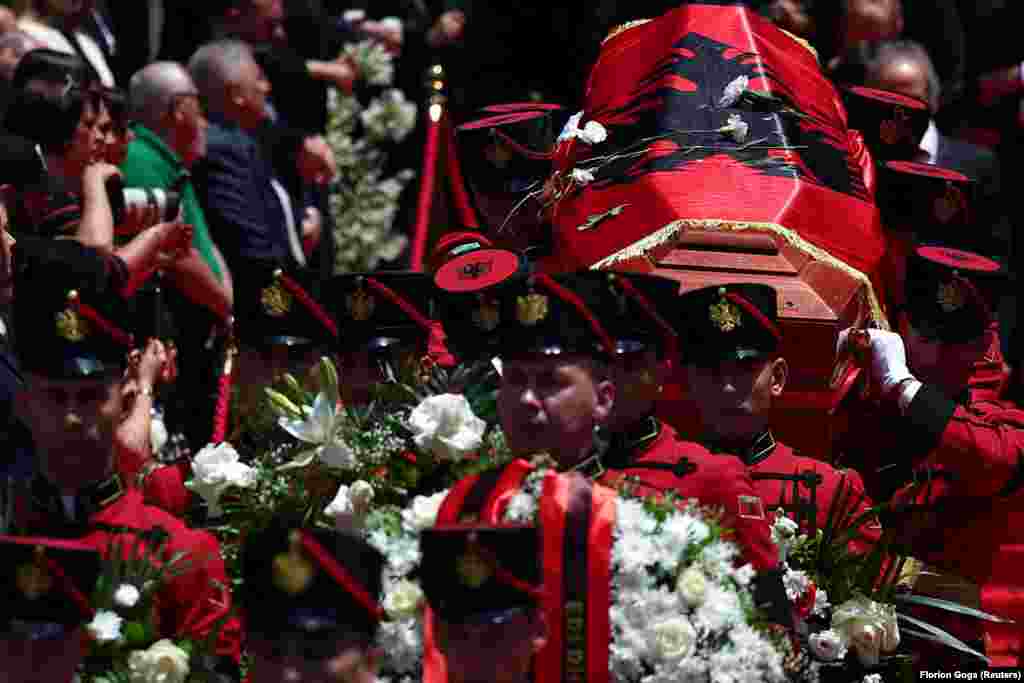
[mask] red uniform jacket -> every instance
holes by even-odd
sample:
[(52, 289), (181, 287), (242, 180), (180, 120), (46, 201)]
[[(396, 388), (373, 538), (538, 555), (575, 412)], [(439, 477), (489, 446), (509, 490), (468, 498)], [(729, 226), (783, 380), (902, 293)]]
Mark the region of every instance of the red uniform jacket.
[(135, 483), (142, 493), (146, 504), (154, 506), (166, 511), (177, 517), (183, 518), (188, 509), (192, 494), (190, 490), (185, 486), (188, 476), (190, 464), (186, 463), (164, 465), (150, 462), (139, 473)]
[[(866, 494), (861, 476), (853, 470), (839, 470), (820, 460), (798, 455), (787, 445), (776, 441), (769, 430), (756, 440), (748, 452), (739, 455), (747, 465), (757, 493), (771, 511), (782, 508), (795, 517), (804, 533), (812, 534), (826, 525), (834, 503), (842, 491), (842, 510), (837, 506), (833, 514), (848, 524), (864, 515), (874, 504)], [(858, 552), (869, 552), (880, 537), (881, 528), (872, 516), (864, 520), (860, 527), (860, 536), (850, 542), (850, 550)], [(845, 524), (841, 524), (837, 531), (842, 530)]]
[(735, 530), (737, 540), (747, 560), (759, 571), (778, 566), (778, 548), (771, 539), (768, 511), (739, 459), (715, 456), (699, 444), (683, 440), (673, 428), (651, 416), (624, 433), (614, 436), (607, 454), (599, 465), (605, 471), (598, 477), (601, 483), (612, 486), (628, 477), (640, 480), (639, 493), (643, 495), (656, 495), (672, 492), (685, 499), (696, 498), (701, 504), (724, 508), (723, 527)]
[[(230, 587), (218, 541), (208, 533), (188, 528), (182, 521), (161, 510), (144, 504), (141, 493), (123, 487), (119, 477), (115, 477), (76, 496), (76, 514), (82, 521), (68, 521), (59, 492), (41, 478), (36, 478), (17, 504), (19, 525), (29, 534), (63, 537), (77, 537), (94, 544), (102, 552), (107, 551), (112, 540), (119, 536), (127, 548), (137, 540), (137, 533), (161, 528), (168, 534), (167, 555), (186, 552), (189, 570), (169, 581), (158, 598), (159, 622), (164, 637), (186, 637), (197, 641), (207, 636), (213, 627), (231, 611), (232, 600)], [(217, 655), (240, 661), (240, 625), (237, 618), (229, 617), (221, 628), (217, 644)]]

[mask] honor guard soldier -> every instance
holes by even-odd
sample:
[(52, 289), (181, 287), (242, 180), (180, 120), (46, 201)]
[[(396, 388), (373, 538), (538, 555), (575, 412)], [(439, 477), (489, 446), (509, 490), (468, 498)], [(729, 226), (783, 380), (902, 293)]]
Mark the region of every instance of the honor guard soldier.
[(0, 591), (3, 601), (0, 614), (0, 667), (6, 680), (22, 683), (71, 683), (81, 663), (87, 638), (84, 627), (95, 616), (89, 601), (96, 587), (101, 567), (100, 553), (91, 544), (76, 540), (0, 536), (0, 548), (5, 558)]
[(542, 586), (540, 538), (536, 527), (517, 527), (459, 526), (436, 526), (422, 532), (420, 544), (422, 557), (419, 573), (423, 590), (432, 612), (432, 625), (439, 651), (445, 655), (448, 683), (473, 683), (479, 681), (501, 681), (507, 683), (529, 682), (533, 656), (546, 645), (547, 628), (540, 600)]
[(438, 334), (438, 325), (433, 316), (433, 302), (436, 290), (430, 276), (424, 273), (396, 271), (382, 271), (371, 273), (337, 275), (327, 284), (333, 314), (338, 323), (340, 337), (336, 347), (342, 401), (347, 405), (367, 405), (372, 397), (372, 388), (376, 385), (419, 376), (440, 360), (440, 351), (436, 346), (431, 353), (430, 342)]
[(696, 497), (702, 504), (724, 509), (723, 527), (733, 529), (744, 556), (759, 572), (777, 566), (778, 549), (770, 537), (767, 513), (744, 466), (737, 460), (717, 457), (699, 444), (685, 440), (671, 427), (654, 416), (655, 404), (661, 391), (666, 364), (678, 362), (679, 336), (669, 320), (676, 318), (680, 287), (674, 280), (646, 275), (595, 272), (575, 274), (574, 286), (607, 327), (614, 340), (616, 352), (609, 370), (615, 386), (615, 404), (602, 434), (608, 444), (580, 469), (610, 487), (628, 478), (644, 494), (673, 493), (684, 501)]
[[(688, 389), (695, 397), (702, 430), (702, 440), (713, 452), (738, 456), (750, 473), (757, 494), (772, 511), (780, 507), (798, 522), (804, 532), (812, 535), (826, 524), (836, 498), (842, 495), (841, 522), (852, 522), (872, 507), (858, 472), (836, 469), (818, 459), (797, 455), (791, 448), (775, 439), (770, 426), (770, 408), (784, 391), (788, 373), (787, 361), (778, 353), (782, 336), (778, 323), (778, 306), (776, 289), (761, 284), (729, 284), (689, 291), (679, 300), (678, 319)], [(863, 522), (858, 539), (851, 542), (851, 549), (867, 552), (878, 539), (880, 527), (873, 521)]]
[(248, 674), (250, 683), (325, 683), (329, 681), (346, 681), (350, 683), (374, 683), (379, 655), (374, 645), (376, 631), (384, 612), (380, 603), (384, 557), (360, 538), (331, 530), (313, 530), (291, 527), (278, 519), (269, 528), (250, 534), (245, 542), (242, 557), (243, 578), (241, 600), (246, 618), (247, 642), (253, 660)]
[(187, 572), (170, 580), (161, 592), (159, 623), (167, 635), (203, 639), (220, 620), (227, 619), (218, 635), (217, 654), (222, 656), (225, 674), (236, 679), (239, 654), (238, 622), (230, 618), (231, 596), (219, 545), (210, 534), (191, 530), (172, 515), (144, 504), (142, 493), (125, 485), (115, 470), (115, 432), (122, 415), (123, 385), (128, 352), (133, 347), (133, 337), (119, 323), (130, 318), (130, 304), (112, 291), (104, 295), (90, 289), (70, 290), (66, 283), (72, 278), (64, 267), (36, 267), (15, 285), (21, 291), (31, 291), (32, 297), (18, 297), (15, 302), (16, 351), (25, 379), (15, 406), (31, 433), (36, 454), (36, 475), (14, 501), (13, 526), (24, 533), (81, 538), (105, 552), (113, 539), (124, 537), (125, 547), (134, 544), (140, 535), (157, 533), (167, 537), (167, 553), (183, 553), (191, 564)]

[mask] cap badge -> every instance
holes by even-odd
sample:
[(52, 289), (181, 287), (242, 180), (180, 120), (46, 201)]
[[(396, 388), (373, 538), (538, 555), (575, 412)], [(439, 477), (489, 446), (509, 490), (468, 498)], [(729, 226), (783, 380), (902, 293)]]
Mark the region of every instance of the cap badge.
[(346, 303), (348, 311), (354, 320), (359, 321), (367, 321), (373, 314), (376, 304), (374, 297), (363, 289), (358, 289), (350, 293), (346, 298)]
[(273, 561), (273, 581), (275, 586), (288, 595), (298, 595), (307, 589), (314, 579), (316, 569), (301, 551), (299, 535), (294, 532), (290, 539), (291, 545), (287, 552), (276, 555)]
[(963, 308), (965, 301), (964, 293), (961, 287), (954, 281), (939, 284), (937, 295), (937, 301), (939, 305), (945, 313), (952, 313)]
[(49, 593), (52, 588), (53, 581), (44, 564), (45, 560), (45, 552), (42, 547), (38, 547), (34, 551), (35, 555), (32, 562), (26, 563), (18, 567), (16, 571), (16, 584), (21, 594), (30, 600), (35, 600)]
[(966, 202), (961, 190), (951, 183), (947, 183), (945, 194), (941, 197), (936, 198), (934, 202), (934, 216), (942, 223), (947, 223), (951, 220), (966, 207)]
[(272, 317), (281, 317), (287, 314), (291, 310), (293, 298), (291, 294), (281, 286), (280, 282), (275, 282), (271, 285), (261, 290), (261, 303), (265, 312)]
[(479, 555), (477, 551), (470, 549), (457, 560), (456, 568), (460, 581), (466, 586), (473, 589), (478, 589), (491, 577), (491, 571), (490, 567), (484, 559)]
[(549, 313), (549, 306), (548, 297), (541, 294), (532, 293), (528, 295), (517, 297), (517, 318), (520, 323), (526, 326), (533, 326), (547, 317)]
[(724, 298), (723, 292), (723, 298), (717, 303), (710, 306), (710, 320), (723, 332), (731, 332), (742, 325), (742, 317), (739, 308)]
[(79, 316), (77, 312), (71, 307), (60, 312), (56, 316), (56, 330), (58, 335), (69, 342), (76, 343), (81, 341), (89, 334), (89, 328), (87, 322)]
[(490, 332), (497, 328), (500, 323), (500, 309), (497, 302), (492, 299), (481, 297), (478, 308), (473, 312), (473, 320), (477, 327), (486, 332)]

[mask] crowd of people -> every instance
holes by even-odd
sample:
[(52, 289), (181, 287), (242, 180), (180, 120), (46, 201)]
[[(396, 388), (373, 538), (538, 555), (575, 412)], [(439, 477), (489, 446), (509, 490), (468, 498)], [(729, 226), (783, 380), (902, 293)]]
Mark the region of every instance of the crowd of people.
[[(863, 368), (863, 396), (835, 453), (801, 455), (777, 438), (771, 424), (797, 358), (784, 358), (779, 290), (745, 278), (705, 287), (625, 271), (544, 272), (532, 258), (535, 234), (504, 232), (509, 215), (535, 186), (518, 182), (552, 163), (504, 134), (501, 126), (553, 115), (539, 101), (577, 110), (605, 35), (694, 2), (393, 2), (360, 6), (313, 0), (110, 1), (23, 0), (0, 10), (0, 225), (0, 545), (6, 553), (0, 616), (0, 669), (12, 682), (95, 680), (82, 662), (83, 641), (99, 642), (94, 590), (119, 562), (139, 560), (139, 543), (159, 548), (162, 565), (187, 564), (154, 580), (153, 623), (139, 642), (186, 638), (209, 645), (207, 661), (190, 663), (210, 681), (371, 681), (388, 654), (374, 638), (383, 617), (383, 555), (354, 529), (333, 529), (329, 519), (279, 518), (235, 541), (189, 525), (206, 514), (189, 481), (195, 455), (241, 431), (285, 373), (316, 386), (319, 359), (333, 357), (346, 410), (366, 408), (411, 368), (496, 367), (496, 416), (510, 452), (520, 458), (540, 454), (574, 494), (596, 501), (604, 487), (713, 507), (739, 549), (735, 563), (753, 567), (753, 598), (779, 632), (798, 632), (771, 517), (778, 506), (812, 537), (851, 501), (848, 550), (867, 556), (882, 540), (980, 592), (1011, 554), (1024, 482), (1024, 413), (1013, 400), (1024, 389), (1014, 277), (1022, 265), (1012, 184), (1024, 114), (1024, 56), (1011, 38), (1011, 2), (749, 1), (751, 17), (774, 23), (800, 51), (809, 44), (849, 110), (850, 128), (899, 112), (905, 127), (863, 139), (875, 159), (868, 184), (892, 238), (883, 270), (889, 329), (844, 329), (833, 352)], [(570, 597), (552, 613), (549, 595), (575, 596), (565, 577), (592, 570), (587, 538), (558, 538), (560, 523), (507, 526), (496, 521), (538, 460), (518, 460), (456, 482), (417, 550), (425, 604), (423, 679), (469, 682), (583, 676), (570, 651), (560, 670), (544, 653), (573, 640)], [(345, 185), (326, 135), (328, 93), (358, 90), (358, 65), (343, 49), (362, 40), (381, 44), (398, 59), (398, 80), (411, 95), (424, 99), (423, 70), (436, 61), (448, 68), (450, 114), (456, 122), (479, 118), (482, 107), (519, 102), (488, 112), (487, 145), (457, 144), (479, 225), (452, 225), (434, 247), (427, 272), (335, 273), (330, 195)], [(683, 434), (660, 400), (672, 382), (685, 387), (698, 411), (699, 430)], [(942, 220), (932, 202), (936, 178), (944, 202), (957, 187), (970, 219)], [(964, 647), (994, 650), (979, 625), (951, 625)], [(943, 666), (976, 667), (978, 659), (928, 650)], [(170, 665), (172, 677), (134, 680), (185, 681), (189, 668)], [(226, 545), (240, 544), (237, 576)]]

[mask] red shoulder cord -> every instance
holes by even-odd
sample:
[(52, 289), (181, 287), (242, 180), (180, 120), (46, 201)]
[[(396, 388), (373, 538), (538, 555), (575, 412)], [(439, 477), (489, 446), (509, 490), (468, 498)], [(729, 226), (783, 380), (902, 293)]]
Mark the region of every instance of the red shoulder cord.
[(332, 335), (335, 339), (339, 338), (339, 331), (336, 324), (319, 303), (314, 300), (299, 283), (281, 270), (274, 271), (274, 277), (310, 312)]
[(580, 315), (590, 326), (592, 331), (598, 338), (609, 356), (614, 356), (616, 347), (612, 338), (583, 301), (573, 292), (559, 284), (547, 274), (539, 274), (534, 276), (536, 282), (544, 287), (550, 293), (574, 307)]
[(728, 300), (740, 307), (756, 320), (759, 324), (770, 332), (777, 341), (781, 341), (782, 336), (781, 332), (777, 326), (755, 306), (744, 297), (737, 293), (733, 292), (727, 292), (724, 296)]
[(115, 342), (130, 349), (134, 347), (134, 340), (133, 336), (108, 321), (95, 309), (81, 302), (78, 290), (73, 290), (68, 293), (68, 301), (76, 312), (98, 328)]
[(679, 352), (679, 336), (675, 328), (662, 317), (646, 295), (634, 286), (628, 277), (612, 273), (610, 277), (613, 283), (637, 303), (644, 312), (661, 329), (666, 349), (666, 356), (672, 359), (676, 358)]
[(302, 546), (335, 581), (349, 592), (367, 611), (373, 618), (379, 621), (384, 617), (385, 611), (361, 584), (352, 577), (318, 541), (306, 530), (299, 531)]
[(421, 327), (429, 333), (433, 327), (433, 322), (413, 305), (390, 288), (379, 281), (372, 277), (365, 277), (365, 282), (375, 290), (397, 306)]

